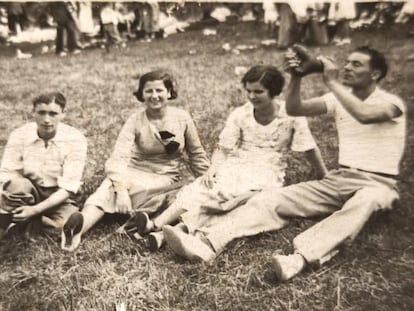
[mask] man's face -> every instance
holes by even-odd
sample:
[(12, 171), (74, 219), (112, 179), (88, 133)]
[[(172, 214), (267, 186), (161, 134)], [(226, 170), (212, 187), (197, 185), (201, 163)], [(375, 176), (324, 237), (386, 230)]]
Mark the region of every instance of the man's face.
[(64, 113), (62, 109), (58, 104), (54, 103), (46, 104), (41, 103), (36, 105), (33, 112), (35, 121), (38, 127), (38, 133), (40, 138), (49, 139), (53, 137), (56, 133), (57, 128), (58, 124), (64, 117)]
[(358, 52), (352, 52), (347, 59), (346, 63), (344, 67), (343, 78), (343, 84), (352, 87), (363, 87), (371, 85), (373, 81), (377, 80), (378, 71), (372, 69), (370, 63), (370, 56), (366, 54)]

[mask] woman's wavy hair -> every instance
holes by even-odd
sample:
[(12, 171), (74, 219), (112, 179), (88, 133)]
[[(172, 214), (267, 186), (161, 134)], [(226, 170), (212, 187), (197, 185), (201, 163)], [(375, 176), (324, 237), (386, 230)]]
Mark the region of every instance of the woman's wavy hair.
[(271, 97), (274, 97), (280, 94), (284, 86), (285, 80), (282, 74), (275, 66), (265, 65), (257, 65), (250, 68), (243, 77), (241, 82), (245, 88), (247, 83), (259, 82), (262, 86), (268, 90)]
[(163, 70), (156, 70), (154, 71), (148, 72), (141, 76), (139, 79), (138, 89), (133, 94), (138, 100), (142, 102), (144, 101), (143, 96), (143, 90), (147, 82), (151, 81), (162, 80), (165, 86), (170, 93), (170, 97), (167, 99), (172, 100), (178, 97), (177, 90), (177, 85), (175, 80), (170, 73)]

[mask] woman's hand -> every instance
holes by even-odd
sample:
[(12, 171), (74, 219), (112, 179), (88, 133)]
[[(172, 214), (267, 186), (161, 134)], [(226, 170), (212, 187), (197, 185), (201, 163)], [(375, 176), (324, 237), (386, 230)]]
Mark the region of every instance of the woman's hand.
[(132, 213), (132, 204), (131, 199), (129, 195), (129, 193), (127, 189), (119, 189), (115, 192), (116, 198), (115, 204), (117, 212), (124, 214), (128, 214)]
[(207, 186), (205, 187), (212, 189), (215, 181), (215, 176), (216, 172), (214, 171), (208, 170), (205, 174), (200, 177), (200, 181), (202, 185)]

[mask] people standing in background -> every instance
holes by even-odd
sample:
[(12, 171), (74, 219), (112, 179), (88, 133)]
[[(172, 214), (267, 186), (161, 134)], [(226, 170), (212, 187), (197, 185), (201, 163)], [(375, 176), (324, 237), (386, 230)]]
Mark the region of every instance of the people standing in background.
[(284, 3), (278, 3), (277, 6), (280, 18), (280, 24), (278, 38), (278, 47), (282, 49), (289, 47), (298, 42), (303, 42), (309, 45), (324, 45), (328, 43), (328, 39), (325, 22), (324, 22), (323, 5), (314, 0), (307, 0), (297, 1), (291, 0)]
[(7, 43), (9, 33), (8, 22), (8, 18), (6, 9), (4, 7), (0, 7), (0, 43), (3, 44)]
[(267, 28), (266, 30), (268, 35), (273, 37), (274, 33), (275, 34), (277, 22), (279, 18), (279, 17), (275, 4), (273, 0), (263, 0), (263, 4), (262, 4), (264, 12), (264, 23), (266, 24)]
[(143, 3), (139, 11), (140, 15), (140, 23), (139, 27), (144, 33), (144, 40), (149, 42), (153, 39), (155, 39), (155, 35), (158, 30), (159, 15), (160, 11), (158, 2), (155, 0), (150, 0)]
[(337, 45), (351, 44), (349, 21), (356, 18), (356, 13), (355, 4), (354, 0), (341, 1), (339, 0), (335, 0), (331, 2), (328, 15), (328, 19), (330, 23), (334, 23), (336, 27), (335, 35), (333, 39), (333, 43)]
[(280, 18), (280, 24), (278, 34), (278, 48), (282, 49), (286, 49), (297, 41), (299, 29), (298, 17), (296, 16), (291, 7), (288, 3), (278, 3), (277, 6)]
[(305, 43), (310, 46), (318, 46), (327, 45), (329, 41), (328, 37), (327, 26), (327, 20), (324, 8), (324, 4), (314, 0), (308, 0), (307, 13), (307, 20), (300, 39)]
[(112, 45), (124, 47), (126, 46), (126, 44), (121, 37), (118, 30), (118, 26), (120, 15), (114, 8), (114, 4), (109, 2), (104, 3), (100, 13), (100, 16), (103, 29), (103, 34), (106, 42), (105, 46), (108, 52), (110, 46)]
[(79, 30), (77, 16), (77, 10), (76, 3), (71, 1), (69, 2), (55, 2), (51, 3), (51, 13), (57, 24), (56, 43), (56, 54), (62, 57), (68, 55), (65, 51), (65, 32), (67, 37), (67, 50), (73, 54), (77, 54), (81, 53), (81, 47), (79, 43)]
[(115, 9), (118, 14), (119, 22), (118, 26), (118, 30), (121, 32), (121, 36), (124, 37), (129, 38), (127, 39), (135, 38), (135, 33), (132, 32), (132, 26), (136, 19), (136, 18), (135, 14), (133, 10), (129, 8), (129, 6), (121, 2), (116, 2), (115, 5)]
[(91, 36), (95, 35), (97, 31), (96, 30), (93, 19), (92, 8), (92, 2), (82, 1), (80, 2), (79, 3), (79, 12), (78, 16), (79, 24), (79, 29), (81, 33), (87, 35), (87, 36)]
[(22, 25), (25, 18), (25, 16), (24, 9), (22, 3), (16, 2), (10, 2), (8, 6), (8, 21), (9, 29), (17, 35), (21, 33), (22, 29)]

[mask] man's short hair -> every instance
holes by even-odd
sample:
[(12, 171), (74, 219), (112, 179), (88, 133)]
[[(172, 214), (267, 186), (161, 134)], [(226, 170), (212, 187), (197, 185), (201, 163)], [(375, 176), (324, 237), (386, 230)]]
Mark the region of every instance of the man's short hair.
[(381, 74), (377, 81), (377, 82), (384, 78), (386, 75), (388, 71), (388, 65), (384, 55), (380, 52), (379, 51), (369, 47), (370, 46), (360, 46), (362, 47), (358, 47), (353, 51), (368, 55), (370, 58), (370, 64), (371, 68), (375, 70), (379, 70)]
[(285, 80), (282, 74), (275, 66), (265, 65), (257, 65), (250, 68), (243, 77), (241, 82), (245, 88), (247, 83), (259, 82), (262, 86), (268, 90), (271, 97), (274, 97), (280, 94), (283, 88)]
[(58, 92), (50, 92), (48, 93), (44, 93), (36, 97), (33, 101), (33, 108), (36, 108), (37, 105), (42, 104), (48, 104), (55, 103), (61, 107), (61, 108), (63, 112), (66, 106), (66, 99), (64, 95), (62, 93)]

